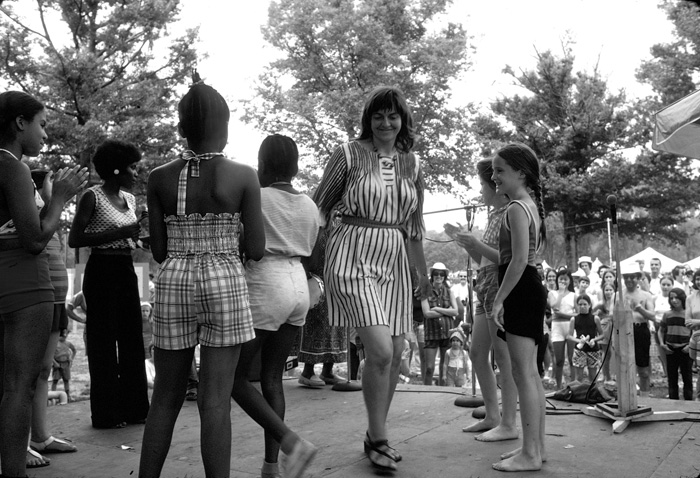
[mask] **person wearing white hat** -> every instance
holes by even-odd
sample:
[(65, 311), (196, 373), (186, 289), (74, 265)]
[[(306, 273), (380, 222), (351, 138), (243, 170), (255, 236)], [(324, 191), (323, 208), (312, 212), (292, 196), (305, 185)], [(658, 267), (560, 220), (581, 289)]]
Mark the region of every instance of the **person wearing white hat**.
[(590, 256), (583, 255), (578, 259), (578, 263), (579, 269), (583, 271), (584, 273), (589, 279), (591, 290), (597, 289), (600, 284), (600, 278), (597, 273), (592, 273), (592, 266), (593, 262)]
[(648, 398), (650, 389), (650, 356), (651, 336), (649, 322), (655, 319), (653, 298), (651, 294), (640, 289), (638, 285), (641, 274), (636, 264), (628, 264), (621, 267), (625, 291), (624, 297), (625, 307), (631, 310), (633, 315), (634, 351), (639, 381), (640, 395)]
[(461, 387), (465, 385), (468, 368), (467, 355), (463, 347), (466, 339), (464, 334), (460, 328), (454, 328), (450, 334), (450, 348), (445, 355), (445, 359), (442, 364), (443, 372), (446, 382), (446, 386), (451, 387)]
[[(425, 344), (424, 348), (426, 361), (426, 372), (423, 378), (426, 385), (432, 385), (432, 379), (435, 366), (435, 360), (438, 348), (440, 352), (440, 362), (444, 364), (445, 354), (450, 345), (450, 331), (455, 325), (455, 318), (458, 313), (457, 299), (446, 282), (449, 271), (443, 263), (437, 261), (430, 269), (430, 281), (432, 285), (432, 289), (428, 298), (422, 300), (421, 304), (424, 317), (425, 339)], [(444, 385), (443, 367), (439, 367), (439, 385)]]

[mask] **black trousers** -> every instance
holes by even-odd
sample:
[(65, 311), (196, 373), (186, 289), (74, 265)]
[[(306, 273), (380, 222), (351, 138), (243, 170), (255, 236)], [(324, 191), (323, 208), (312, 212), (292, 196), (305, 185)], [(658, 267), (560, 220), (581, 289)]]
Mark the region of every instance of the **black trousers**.
[(667, 354), (667, 370), (669, 394), (669, 398), (679, 400), (679, 387), (678, 383), (679, 373), (679, 368), (684, 383), (683, 390), (683, 395), (685, 400), (689, 401), (693, 401), (692, 366), (692, 360), (688, 353), (684, 353), (681, 348), (676, 348), (671, 354)]
[(87, 261), (83, 283), (83, 290), (87, 306), (87, 321), (86, 326), (88, 359), (91, 385), (90, 394), (92, 425), (98, 428), (109, 428), (123, 422), (136, 423), (145, 420), (149, 409), (148, 392), (144, 362), (145, 358), (142, 331), (138, 282), (130, 255), (93, 255)]

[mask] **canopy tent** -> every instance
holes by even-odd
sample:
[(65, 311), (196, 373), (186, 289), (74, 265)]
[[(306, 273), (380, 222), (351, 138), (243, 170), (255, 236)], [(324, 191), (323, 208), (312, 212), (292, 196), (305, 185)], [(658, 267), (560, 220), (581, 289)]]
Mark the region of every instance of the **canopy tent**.
[(700, 269), (700, 256), (697, 257), (685, 263), (685, 266), (690, 268), (694, 271)]
[(681, 263), (662, 254), (651, 247), (648, 247), (640, 252), (621, 261), (620, 265), (623, 270), (626, 265), (643, 262), (642, 266), (642, 270), (650, 272), (650, 260), (657, 257), (661, 262), (661, 272), (670, 272), (676, 265), (681, 265)]
[(695, 91), (659, 111), (655, 115), (654, 133), (652, 140), (652, 148), (659, 151), (663, 151), (691, 158), (700, 159), (700, 90)]

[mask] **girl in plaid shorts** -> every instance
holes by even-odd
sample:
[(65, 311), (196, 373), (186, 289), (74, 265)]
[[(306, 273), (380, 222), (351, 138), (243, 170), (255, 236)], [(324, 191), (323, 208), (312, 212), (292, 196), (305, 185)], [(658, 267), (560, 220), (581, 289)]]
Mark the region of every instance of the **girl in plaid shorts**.
[(156, 381), (143, 439), (139, 477), (159, 477), (171, 442), (174, 425), (185, 397), (188, 375), (196, 345), (201, 344), (201, 370), (197, 401), (202, 425), (201, 450), (206, 476), (229, 476), (231, 444), (230, 395), (242, 344), (255, 338), (244, 271), (239, 255), (239, 227), (245, 226), (245, 239), (242, 249), (248, 259), (262, 259), (265, 244), (257, 176), (252, 168), (229, 160), (220, 152), (227, 143), (229, 108), (222, 96), (211, 87), (203, 83), (195, 71), (192, 87), (179, 104), (179, 131), (187, 140), (188, 149), (180, 157), (152, 171), (149, 177), (147, 197), (150, 215), (149, 228), (153, 257), (160, 265), (155, 277), (155, 304), (153, 328)]

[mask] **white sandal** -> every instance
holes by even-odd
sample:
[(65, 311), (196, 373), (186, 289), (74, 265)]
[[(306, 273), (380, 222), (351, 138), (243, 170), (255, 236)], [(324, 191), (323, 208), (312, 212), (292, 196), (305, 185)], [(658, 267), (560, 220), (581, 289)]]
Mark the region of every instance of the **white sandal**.
[(65, 453), (76, 452), (77, 448), (73, 444), (68, 441), (50, 436), (47, 440), (40, 442), (30, 441), (30, 446), (32, 450), (42, 453)]

